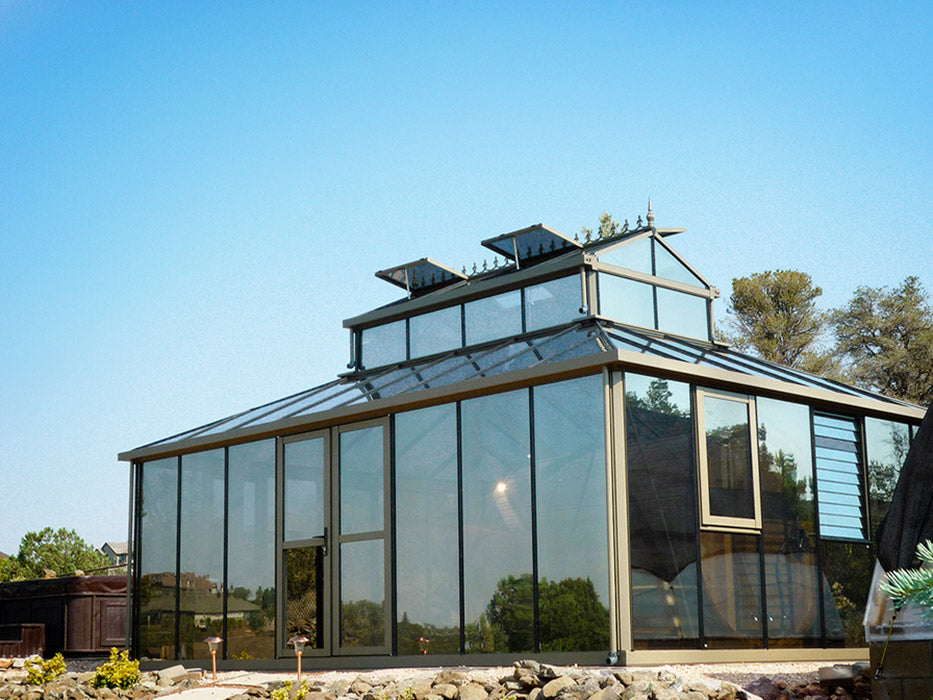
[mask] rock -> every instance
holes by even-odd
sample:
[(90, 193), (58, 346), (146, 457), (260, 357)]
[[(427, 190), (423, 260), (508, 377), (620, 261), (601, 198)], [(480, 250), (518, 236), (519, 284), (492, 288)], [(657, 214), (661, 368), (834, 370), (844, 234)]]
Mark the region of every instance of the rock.
[(618, 700), (622, 693), (622, 687), (618, 684), (608, 686), (603, 688), (589, 697), (589, 700)]
[(372, 690), (372, 685), (364, 681), (362, 678), (359, 677), (351, 683), (349, 690), (359, 696), (364, 696)]
[(561, 689), (574, 685), (575, 685), (575, 681), (570, 676), (561, 676), (550, 681), (543, 686), (541, 694), (544, 698), (548, 699), (555, 698)]
[(838, 664), (830, 667), (821, 667), (818, 671), (819, 683), (825, 687), (830, 687), (842, 685), (853, 685), (856, 675), (851, 665)]
[(443, 684), (451, 684), (459, 687), (461, 685), (469, 681), (467, 675), (461, 672), (445, 669), (436, 674), (433, 680), (434, 685)]
[(457, 697), (458, 689), (455, 685), (448, 683), (441, 683), (433, 685), (432, 692), (448, 700), (452, 700)]
[(538, 676), (542, 679), (552, 679), (557, 678), (558, 675), (556, 671), (553, 667), (541, 664), (537, 673)]
[(541, 667), (541, 664), (535, 660), (531, 659), (526, 659), (515, 662), (515, 667), (519, 669), (526, 669), (537, 675), (540, 671)]
[(162, 687), (169, 687), (187, 678), (187, 670), (181, 665), (175, 665), (157, 672), (158, 684)]
[(541, 687), (535, 687), (530, 690), (527, 697), (527, 700), (538, 700), (538, 698), (541, 693)]
[(484, 687), (474, 682), (470, 682), (460, 686), (458, 694), (458, 700), (486, 700), (488, 694)]
[(433, 693), (428, 693), (428, 694), (424, 696), (424, 700), (445, 700), (443, 696)]
[(426, 696), (432, 692), (432, 684), (430, 680), (426, 679), (422, 679), (414, 683), (410, 687), (412, 692), (417, 700), (425, 700)]

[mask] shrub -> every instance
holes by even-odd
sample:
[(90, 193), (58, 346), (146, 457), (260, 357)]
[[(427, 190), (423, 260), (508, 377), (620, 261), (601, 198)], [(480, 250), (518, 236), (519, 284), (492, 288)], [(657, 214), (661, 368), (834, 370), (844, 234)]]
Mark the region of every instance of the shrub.
[(95, 675), (90, 684), (97, 689), (102, 687), (128, 689), (134, 686), (139, 681), (139, 660), (129, 660), (129, 651), (120, 651), (116, 648), (111, 648), (109, 661), (104, 663), (95, 670)]
[(24, 667), (27, 672), (26, 683), (32, 685), (39, 685), (50, 682), (66, 672), (66, 666), (61, 652), (57, 654), (47, 661), (40, 658), (30, 658), (25, 661)]
[(310, 689), (310, 687), (305, 679), (302, 679), (301, 683), (296, 693), (293, 696), (291, 692), (293, 685), (293, 681), (287, 681), (280, 687), (272, 691), (271, 696), (271, 700), (298, 700), (304, 700)]

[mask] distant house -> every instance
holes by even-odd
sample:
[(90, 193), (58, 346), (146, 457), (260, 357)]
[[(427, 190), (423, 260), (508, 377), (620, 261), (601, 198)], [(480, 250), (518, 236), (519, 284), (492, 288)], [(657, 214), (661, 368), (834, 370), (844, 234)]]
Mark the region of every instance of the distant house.
[(647, 221), (576, 241), (540, 224), (481, 241), (497, 258), (459, 271), (423, 258), (376, 274), (405, 291), (401, 299), (345, 320), (350, 352), (348, 369), (333, 381), (123, 453), (132, 470), (131, 643), (136, 656), (152, 659), (210, 658), (204, 636), (215, 629), (224, 637), (223, 659), (245, 651), (270, 663), (293, 656), (290, 637), (306, 635), (305, 663), (324, 668), (340, 665), (424, 664), (424, 653), (436, 664), (501, 663), (534, 655), (544, 661), (650, 663), (867, 658), (861, 607), (867, 598), (877, 525), (889, 506), (893, 483), (923, 412), (920, 407), (740, 353), (716, 339), (712, 308), (719, 291), (670, 244), (683, 229), (656, 228), (650, 207)]
[(118, 566), (126, 565), (127, 561), (128, 547), (128, 542), (113, 542), (109, 541), (104, 543), (100, 550), (107, 558), (111, 565)]

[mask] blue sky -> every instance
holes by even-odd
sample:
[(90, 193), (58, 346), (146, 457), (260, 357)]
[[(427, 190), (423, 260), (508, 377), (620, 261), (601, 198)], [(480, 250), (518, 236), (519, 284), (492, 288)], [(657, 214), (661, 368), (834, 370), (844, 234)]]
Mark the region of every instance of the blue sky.
[(926, 3), (151, 3), (0, 0), (0, 528), (0, 551), (15, 552), (24, 533), (47, 525), (73, 527), (93, 544), (126, 538), (128, 470), (116, 453), (325, 381), (345, 367), (348, 341), (341, 320), (398, 297), (373, 271), (427, 255), (457, 267), (485, 257), (479, 240), (539, 221), (570, 235), (605, 211), (634, 220), (651, 195), (658, 225), (689, 228), (672, 243), (727, 295), (733, 277), (776, 267), (804, 270), (824, 289), (824, 307), (843, 304), (858, 285), (894, 285), (914, 273), (933, 291), (933, 85), (933, 5)]

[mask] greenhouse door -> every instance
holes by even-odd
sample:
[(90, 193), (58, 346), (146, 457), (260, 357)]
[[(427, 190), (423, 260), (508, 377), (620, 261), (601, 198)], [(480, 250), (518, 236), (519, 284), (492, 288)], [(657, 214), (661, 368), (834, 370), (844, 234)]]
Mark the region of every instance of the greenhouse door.
[(377, 420), (279, 439), (279, 471), (279, 576), (278, 655), (294, 655), (290, 639), (299, 636), (307, 637), (304, 655), (357, 654), (381, 654), (389, 652), (387, 517), (388, 510), (386, 480), (388, 460), (387, 421)]

